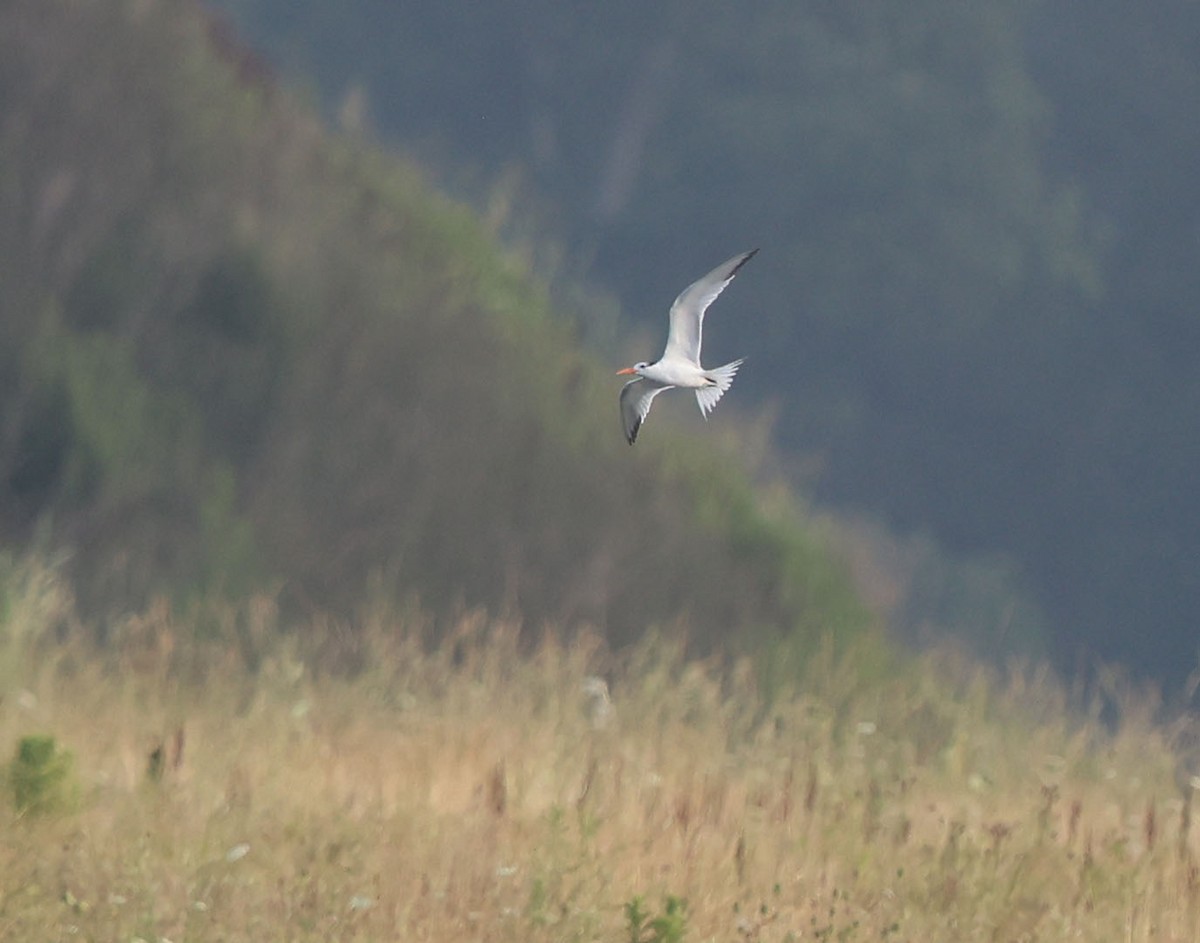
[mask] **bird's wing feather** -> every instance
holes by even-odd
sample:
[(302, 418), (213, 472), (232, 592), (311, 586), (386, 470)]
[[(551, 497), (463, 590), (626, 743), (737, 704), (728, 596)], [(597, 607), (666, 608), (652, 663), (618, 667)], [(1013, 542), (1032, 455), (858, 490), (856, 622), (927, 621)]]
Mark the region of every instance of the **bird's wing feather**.
[(648, 414), (653, 400), (656, 395), (669, 387), (656, 384), (640, 377), (625, 383), (620, 395), (620, 406), (623, 428), (628, 442), (631, 446), (636, 440), (640, 427)]
[(669, 333), (663, 359), (684, 359), (699, 366), (702, 332), (702, 322), (706, 310), (725, 288), (745, 263), (757, 253), (757, 248), (738, 255), (719, 266), (686, 288), (677, 298), (671, 308)]

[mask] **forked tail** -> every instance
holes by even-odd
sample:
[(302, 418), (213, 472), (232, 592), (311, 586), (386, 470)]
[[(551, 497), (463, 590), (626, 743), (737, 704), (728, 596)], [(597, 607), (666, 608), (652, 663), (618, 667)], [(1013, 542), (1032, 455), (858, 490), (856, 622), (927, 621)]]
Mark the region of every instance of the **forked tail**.
[(705, 371), (706, 378), (712, 381), (714, 385), (700, 388), (696, 390), (696, 396), (699, 408), (706, 419), (724, 393), (729, 389), (738, 370), (743, 363), (743, 359), (739, 359), (725, 365)]

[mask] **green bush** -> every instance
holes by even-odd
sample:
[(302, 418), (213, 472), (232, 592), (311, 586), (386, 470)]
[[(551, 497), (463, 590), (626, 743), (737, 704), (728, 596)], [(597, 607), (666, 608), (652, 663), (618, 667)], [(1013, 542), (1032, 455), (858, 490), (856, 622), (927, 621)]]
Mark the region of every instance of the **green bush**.
[(637, 895), (624, 906), (629, 943), (682, 943), (687, 929), (687, 905), (685, 899), (672, 895), (666, 895), (662, 912), (656, 916), (643, 909), (643, 898)]
[(52, 735), (28, 735), (19, 740), (14, 757), (9, 765), (8, 777), (16, 810), (23, 815), (38, 815), (74, 810), (78, 802), (79, 789), (74, 769), (74, 757), (70, 752), (62, 748)]

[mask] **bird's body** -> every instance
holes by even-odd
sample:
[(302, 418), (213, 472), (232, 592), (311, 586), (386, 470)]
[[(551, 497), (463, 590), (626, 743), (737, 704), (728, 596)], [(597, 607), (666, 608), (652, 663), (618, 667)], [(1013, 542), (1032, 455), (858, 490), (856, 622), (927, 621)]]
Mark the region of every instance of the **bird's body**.
[(632, 445), (655, 397), (662, 391), (676, 387), (695, 390), (699, 407), (705, 419), (729, 387), (743, 361), (737, 360), (713, 369), (704, 369), (700, 363), (703, 318), (706, 310), (742, 267), (759, 250), (753, 249), (729, 260), (685, 289), (675, 301), (670, 310), (670, 324), (666, 346), (662, 357), (655, 363), (641, 362), (617, 372), (621, 375), (637, 375), (621, 390), (620, 401), (623, 428), (628, 442)]

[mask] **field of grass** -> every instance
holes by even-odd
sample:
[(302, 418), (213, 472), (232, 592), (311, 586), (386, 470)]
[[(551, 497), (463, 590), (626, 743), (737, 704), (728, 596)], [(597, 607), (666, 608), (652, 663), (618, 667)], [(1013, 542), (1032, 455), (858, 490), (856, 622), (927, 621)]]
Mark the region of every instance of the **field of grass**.
[[(1115, 731), (1065, 714), (1063, 692), (1050, 680), (1015, 670), (1002, 679), (947, 655), (931, 656), (884, 681), (862, 682), (852, 654), (817, 658), (794, 690), (763, 701), (754, 664), (688, 663), (671, 644), (649, 641), (616, 656), (586, 638), (521, 646), (514, 627), (468, 613), (453, 636), (429, 651), (419, 614), (379, 614), (357, 626), (315, 625), (283, 635), (269, 601), (176, 621), (163, 608), (114, 625), (108, 647), (99, 651), (72, 626), (68, 594), (52, 575), (33, 568), (0, 601), (0, 745), (9, 783), (0, 814), (0, 940), (488, 940), (737, 941), (1192, 940), (1200, 938), (1200, 878), (1166, 731), (1152, 724), (1149, 698), (1127, 695)], [(40, 786), (42, 805), (15, 798), (19, 746), (51, 736), (59, 765)], [(612, 701), (605, 701), (594, 675), (607, 678)]]

